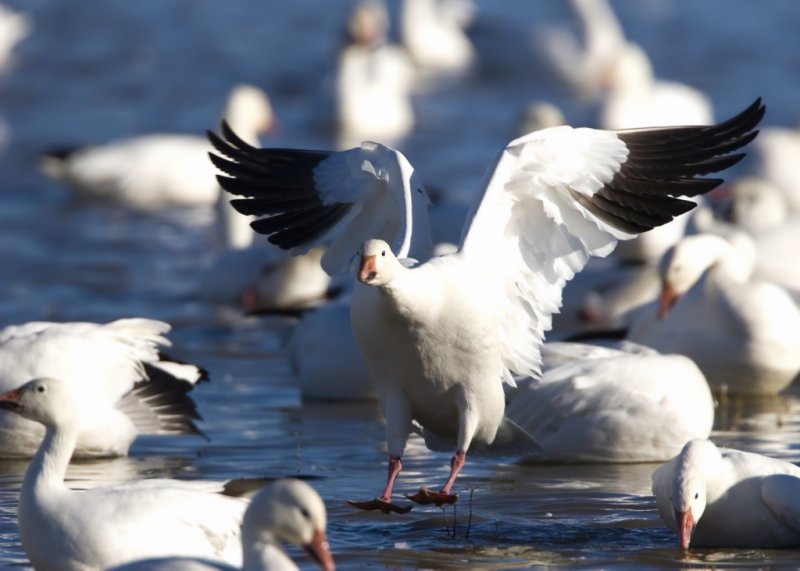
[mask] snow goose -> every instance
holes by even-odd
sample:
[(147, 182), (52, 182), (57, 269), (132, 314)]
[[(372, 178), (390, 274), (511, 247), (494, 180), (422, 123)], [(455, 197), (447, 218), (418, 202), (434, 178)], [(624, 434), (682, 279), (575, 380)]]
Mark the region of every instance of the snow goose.
[[(0, 329), (0, 391), (9, 390), (34, 377), (58, 375), (78, 401), (80, 410), (75, 457), (101, 457), (125, 455), (134, 439), (140, 434), (168, 434), (199, 433), (192, 420), (199, 418), (194, 404), (187, 394), (199, 380), (205, 378), (205, 372), (192, 365), (173, 362), (158, 352), (159, 346), (170, 346), (169, 340), (164, 335), (171, 329), (167, 323), (148, 319), (135, 318), (118, 320), (107, 324), (83, 322), (60, 323), (32, 322)], [(39, 423), (2, 411), (0, 415), (0, 457), (31, 457), (39, 447), (44, 431)]]
[(593, 96), (599, 94), (605, 86), (604, 71), (608, 69), (618, 57), (626, 42), (622, 26), (609, 3), (605, 0), (570, 0), (569, 5), (581, 28), (583, 37), (581, 42), (569, 31), (559, 28), (547, 28), (540, 39), (541, 50), (546, 54), (555, 72), (573, 89), (585, 96)]
[(662, 288), (657, 311), (651, 307), (642, 308), (643, 314), (633, 320), (628, 339), (654, 348), (662, 352), (682, 353), (695, 360), (714, 389), (739, 394), (775, 394), (788, 386), (800, 371), (800, 310), (785, 289), (773, 283), (751, 279), (755, 249), (751, 239), (741, 231), (729, 240), (717, 235), (703, 233), (685, 237), (665, 257), (662, 269)]
[(335, 86), (339, 137), (339, 146), (343, 148), (362, 141), (375, 139), (396, 141), (407, 135), (414, 125), (414, 113), (410, 98), (414, 75), (413, 65), (405, 51), (399, 46), (386, 41), (388, 18), (385, 7), (380, 0), (364, 0), (357, 5), (349, 25), (351, 40), (340, 52)]
[(766, 127), (762, 131), (757, 143), (753, 147), (753, 159), (750, 163), (754, 174), (773, 183), (785, 194), (790, 212), (796, 215), (800, 214), (800, 166), (797, 159), (800, 154), (800, 128), (776, 127)]
[(0, 4), (0, 70), (7, 70), (13, 60), (12, 53), (15, 46), (30, 33), (32, 27), (30, 19), (27, 15), (15, 11), (4, 5)]
[[(42, 158), (41, 167), (44, 173), (75, 188), (78, 194), (90, 198), (114, 201), (145, 210), (157, 209), (165, 205), (197, 206), (214, 204), (220, 192), (214, 176), (218, 173), (208, 162), (207, 157), (210, 147), (204, 138), (194, 135), (159, 133), (125, 139), (101, 145), (85, 146), (51, 153)], [(262, 90), (248, 85), (239, 85), (234, 88), (229, 96), (224, 115), (231, 124), (238, 125), (243, 137), (255, 144), (259, 132), (265, 131), (273, 125), (274, 117), (268, 98)]]
[(618, 347), (605, 347), (575, 343), (544, 343), (542, 350), (543, 365), (541, 379), (516, 380), (519, 388), (512, 393), (506, 413), (541, 444), (542, 452), (534, 457), (539, 461), (609, 463), (666, 461), (678, 453), (688, 439), (709, 437), (714, 419), (714, 403), (706, 379), (693, 361), (683, 355), (663, 355), (654, 350), (623, 341)]
[(720, 449), (709, 440), (698, 439), (687, 442), (677, 456), (657, 469), (652, 476), (652, 490), (662, 519), (678, 536), (680, 547), (685, 550), (691, 547), (775, 548), (800, 546), (800, 468), (791, 463), (761, 455), (730, 449)]
[(474, 8), (469, 0), (403, 0), (400, 15), (400, 33), (403, 45), (416, 65), (425, 72), (457, 76), (466, 73), (474, 62), (474, 49), (464, 30), (465, 26), (471, 21)]
[[(326, 534), (326, 513), (324, 503), (315, 490), (303, 481), (294, 479), (284, 479), (268, 485), (254, 495), (243, 516), (241, 537), (243, 556), (242, 571), (297, 570), (296, 566), (280, 546), (284, 542), (301, 546), (325, 571), (333, 571), (334, 565), (328, 546)], [(169, 557), (134, 562), (115, 567), (108, 571), (234, 571), (233, 567), (225, 564), (206, 560)]]
[(786, 195), (768, 180), (755, 177), (744, 177), (735, 181), (730, 187), (730, 221), (747, 231), (753, 238), (757, 252), (753, 274), (756, 278), (775, 282), (789, 289), (795, 299), (800, 299), (800, 253), (796, 247), (800, 242), (800, 216), (789, 212)]
[(223, 484), (172, 480), (148, 480), (76, 491), (66, 488), (64, 477), (79, 435), (81, 414), (80, 395), (75, 395), (68, 385), (56, 379), (44, 378), (33, 380), (11, 391), (0, 394), (0, 403), (5, 408), (23, 416), (28, 420), (44, 424), (46, 431), (44, 439), (25, 473), (20, 492), (18, 522), (21, 543), (33, 566), (38, 570), (79, 571), (103, 568), (142, 558), (175, 555), (193, 556), (225, 561), (240, 566), (242, 557), (239, 529), (243, 512), (247, 506), (246, 500), (223, 495)]
[(316, 248), (303, 255), (293, 256), (269, 244), (258, 241), (243, 249), (224, 249), (201, 274), (198, 285), (198, 297), (203, 301), (212, 305), (237, 307), (248, 313), (256, 313), (264, 311), (300, 311), (314, 307), (330, 299), (332, 286), (330, 277), (320, 266), (322, 248)]
[(657, 79), (654, 75), (651, 63), (643, 48), (633, 43), (627, 43), (608, 72), (609, 91), (604, 100), (600, 121), (602, 127), (608, 129), (624, 129), (649, 126), (667, 126), (677, 124), (708, 125), (713, 122), (713, 108), (707, 96), (697, 89), (681, 83)]
[(417, 265), (404, 259), (417, 230), (409, 196), (425, 190), (407, 159), (396, 150), (374, 143), (336, 153), (309, 150), (257, 149), (245, 143), (223, 124), (223, 138), (209, 134), (220, 155), (211, 158), (228, 176), (219, 177), (223, 189), (245, 197), (232, 202), (244, 214), (268, 215), (253, 222), (254, 229), (279, 246), (297, 251), (329, 241), (321, 265), (332, 274), (347, 270), (355, 252), (357, 280), (351, 302), (352, 329), (370, 371), (386, 421), (390, 473), (383, 493), (376, 500), (354, 504), (367, 509), (406, 510), (391, 503), (392, 487), (402, 468), (401, 459), (413, 421), (423, 427), (425, 437), (448, 442), (455, 448), (449, 478), (440, 493), (423, 490), (411, 497), (414, 501), (455, 502), (451, 490), (470, 448), (517, 440), (535, 448), (535, 441), (505, 417), (504, 382), (513, 383), (512, 372), (533, 377), (539, 372), (541, 341), (559, 307), (562, 287), (594, 255), (608, 255), (618, 241), (663, 223), (695, 206), (694, 202), (678, 199), (674, 195), (706, 193), (722, 181), (696, 177), (734, 165), (744, 154), (730, 154), (753, 139), (764, 109), (759, 99), (738, 116), (716, 126), (614, 132), (562, 126), (535, 132), (515, 140), (501, 152), (467, 220), (458, 250)]

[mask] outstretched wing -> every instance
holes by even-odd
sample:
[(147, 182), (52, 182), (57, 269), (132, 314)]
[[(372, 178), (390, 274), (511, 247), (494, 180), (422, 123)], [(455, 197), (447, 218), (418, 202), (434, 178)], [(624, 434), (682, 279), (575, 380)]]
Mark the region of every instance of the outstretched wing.
[(211, 153), (210, 157), (215, 166), (229, 176), (219, 175), (218, 179), (223, 189), (238, 197), (230, 202), (240, 213), (260, 217), (250, 224), (256, 232), (267, 235), (270, 242), (296, 253), (302, 253), (315, 246), (328, 246), (322, 260), (322, 267), (330, 274), (346, 271), (353, 255), (366, 239), (379, 238), (390, 244), (398, 258), (424, 254), (412, 252), (412, 231), (417, 242), (430, 242), (427, 216), (414, 216), (414, 209), (427, 208), (427, 197), (406, 158), (398, 151), (376, 143), (368, 143), (342, 152), (271, 148), (259, 149), (244, 142), (223, 122), (221, 129), (222, 138), (209, 131), (209, 139), (221, 156)]
[(729, 120), (713, 126), (646, 129), (615, 132), (565, 126), (534, 132), (513, 141), (503, 150), (465, 226), (461, 246), (461, 257), (481, 265), (482, 274), (497, 280), (503, 359), (508, 371), (536, 376), (541, 365), (540, 348), (544, 333), (551, 325), (551, 315), (560, 308), (563, 284), (584, 266), (590, 255), (605, 256), (613, 250), (618, 239), (625, 239), (667, 222), (694, 207), (696, 203), (676, 197), (703, 194), (718, 186), (723, 179), (701, 177), (730, 167), (743, 158), (744, 153), (733, 153), (758, 135), (754, 129), (764, 115), (764, 107), (759, 99), (743, 112)]

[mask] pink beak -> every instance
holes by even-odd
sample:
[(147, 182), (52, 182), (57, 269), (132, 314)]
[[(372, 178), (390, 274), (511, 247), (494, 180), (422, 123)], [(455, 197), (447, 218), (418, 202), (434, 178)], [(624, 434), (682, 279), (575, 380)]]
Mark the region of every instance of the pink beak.
[(678, 527), (678, 535), (680, 546), (682, 550), (688, 550), (690, 545), (691, 536), (695, 526), (695, 522), (690, 507), (684, 512), (680, 512), (676, 510), (675, 514)]
[(375, 254), (370, 256), (362, 256), (358, 276), (359, 281), (363, 283), (368, 283), (377, 276), (376, 262), (376, 258)]
[(316, 530), (310, 542), (303, 547), (310, 557), (319, 564), (324, 571), (334, 571), (335, 567), (332, 556), (329, 549), (329, 544), (324, 530)]
[(17, 387), (19, 388), (0, 394), (0, 403), (9, 403), (5, 406), (0, 406), (0, 408), (17, 412), (21, 411), (21, 405), (20, 400), (23, 394), (22, 387)]
[(665, 280), (662, 283), (662, 289), (659, 302), (658, 315), (658, 319), (664, 319), (669, 311), (674, 307), (681, 297), (681, 294), (677, 293), (669, 282)]

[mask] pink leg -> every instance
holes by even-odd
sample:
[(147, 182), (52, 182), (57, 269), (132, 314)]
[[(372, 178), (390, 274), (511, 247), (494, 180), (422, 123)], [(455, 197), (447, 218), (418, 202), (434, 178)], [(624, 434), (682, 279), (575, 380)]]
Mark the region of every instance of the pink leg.
[(451, 459), (451, 473), (445, 485), (441, 490), (441, 493), (449, 494), (451, 489), (454, 484), (457, 477), (464, 465), (466, 455), (464, 450), (458, 450)]
[(412, 509), (410, 505), (400, 506), (391, 502), (391, 497), (394, 484), (398, 476), (402, 469), (402, 463), (400, 457), (390, 457), (388, 468), (388, 472), (387, 483), (382, 496), (368, 501), (358, 501), (348, 500), (349, 504), (357, 508), (367, 510), (379, 510), (387, 514), (391, 512), (398, 513), (406, 513)]
[(421, 504), (429, 504), (433, 503), (439, 506), (446, 504), (454, 504), (457, 500), (459, 496), (450, 493), (457, 477), (464, 465), (466, 455), (464, 450), (458, 450), (451, 459), (451, 473), (444, 487), (438, 492), (434, 492), (427, 488), (422, 488), (415, 494), (406, 496), (411, 500)]
[(380, 499), (390, 502), (394, 484), (402, 468), (402, 463), (400, 457), (391, 457), (388, 466), (388, 477), (386, 486)]

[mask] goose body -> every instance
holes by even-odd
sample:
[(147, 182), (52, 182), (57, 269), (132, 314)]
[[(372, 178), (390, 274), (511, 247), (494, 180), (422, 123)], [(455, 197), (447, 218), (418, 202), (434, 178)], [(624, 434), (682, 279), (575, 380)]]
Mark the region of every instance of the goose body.
[[(145, 210), (159, 209), (165, 205), (188, 206), (213, 205), (218, 198), (219, 188), (215, 178), (217, 172), (207, 160), (207, 155), (211, 148), (202, 136), (168, 133), (154, 133), (95, 145), (83, 146), (46, 155), (41, 159), (41, 168), (45, 174), (72, 187), (80, 197), (117, 202), (135, 208)], [(255, 143), (258, 133), (269, 128), (274, 120), (269, 100), (261, 90), (249, 85), (242, 85), (232, 89), (224, 115), (232, 123), (238, 124), (244, 136)]]
[(533, 457), (541, 461), (611, 463), (666, 461), (676, 455), (688, 439), (709, 437), (714, 419), (714, 402), (705, 377), (695, 363), (683, 355), (664, 355), (642, 346), (626, 343), (618, 347), (604, 347), (573, 343), (545, 343), (543, 347), (543, 374), (540, 380), (518, 381), (518, 389), (512, 393), (506, 414), (541, 443), (542, 451)]

